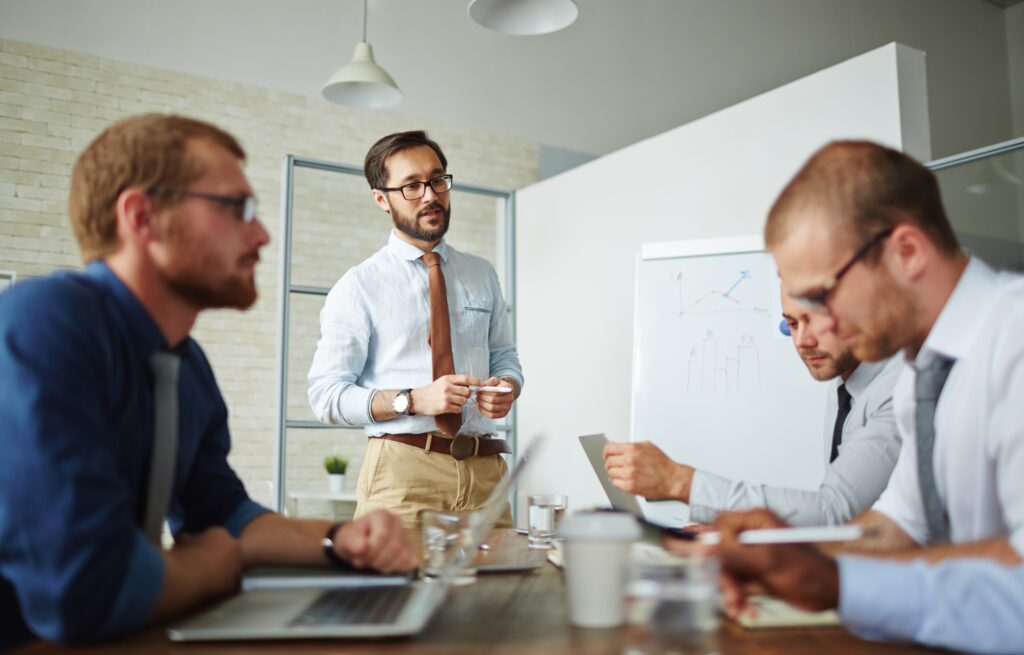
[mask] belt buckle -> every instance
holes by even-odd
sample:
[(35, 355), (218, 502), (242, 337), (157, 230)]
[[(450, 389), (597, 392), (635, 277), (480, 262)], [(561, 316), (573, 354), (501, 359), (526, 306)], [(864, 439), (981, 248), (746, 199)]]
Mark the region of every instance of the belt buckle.
[(475, 442), (480, 437), (473, 437), (463, 434), (459, 434), (454, 437), (450, 445), (450, 453), (455, 460), (461, 461), (473, 456), (477, 449)]

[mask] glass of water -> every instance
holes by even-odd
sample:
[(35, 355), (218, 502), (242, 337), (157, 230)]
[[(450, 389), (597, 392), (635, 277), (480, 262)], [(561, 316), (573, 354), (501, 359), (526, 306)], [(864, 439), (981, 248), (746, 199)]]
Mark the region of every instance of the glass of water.
[(475, 581), (477, 570), (475, 564), (476, 552), (472, 531), (479, 518), (476, 512), (421, 510), (419, 514), (422, 540), (422, 571), (425, 578), (440, 578), (448, 575), (453, 585), (469, 584)]
[(555, 534), (567, 507), (567, 499), (566, 495), (549, 494), (528, 496), (528, 538), (530, 548), (543, 549), (551, 549), (554, 545)]
[(648, 633), (655, 642), (667, 642), (697, 646), (713, 640), (718, 627), (717, 613), (719, 593), (718, 580), (719, 564), (716, 557), (704, 555), (696, 555), (686, 558), (645, 556), (638, 551), (630, 561), (626, 590), (627, 612), (630, 624), (647, 626)]

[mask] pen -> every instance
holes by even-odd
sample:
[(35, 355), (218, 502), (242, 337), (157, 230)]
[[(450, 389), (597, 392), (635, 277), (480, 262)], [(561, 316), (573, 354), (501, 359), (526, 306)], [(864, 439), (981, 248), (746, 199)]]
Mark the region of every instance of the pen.
[[(847, 541), (859, 539), (872, 534), (871, 530), (866, 530), (858, 525), (847, 525), (845, 526), (789, 528), (763, 529), (748, 530), (740, 533), (739, 542), (746, 545), (766, 544), (813, 543)], [(720, 543), (720, 536), (718, 532), (708, 532), (699, 535), (698, 539), (702, 544), (711, 545)]]

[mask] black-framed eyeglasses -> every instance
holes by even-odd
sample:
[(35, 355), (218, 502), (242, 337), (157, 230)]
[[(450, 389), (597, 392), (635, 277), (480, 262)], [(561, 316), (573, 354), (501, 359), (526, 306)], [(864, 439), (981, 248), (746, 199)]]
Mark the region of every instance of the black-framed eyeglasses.
[(848, 273), (856, 263), (865, 257), (872, 248), (883, 241), (891, 235), (895, 228), (889, 228), (878, 233), (861, 247), (835, 274), (818, 289), (793, 297), (799, 304), (811, 310), (823, 310), (827, 308), (827, 301), (834, 291), (842, 277)]
[(184, 190), (161, 188), (150, 189), (149, 193), (155, 193), (173, 195), (180, 197), (191, 197), (203, 199), (217, 203), (229, 208), (236, 219), (247, 223), (252, 221), (258, 216), (258, 203), (255, 197), (251, 195), (227, 196)]
[(401, 191), (403, 197), (407, 200), (416, 200), (421, 198), (425, 195), (427, 184), (433, 190), (435, 194), (441, 194), (449, 191), (453, 185), (453, 176), (450, 174), (445, 174), (434, 178), (426, 182), (414, 182), (393, 188), (388, 188), (382, 187), (377, 190), (386, 192)]

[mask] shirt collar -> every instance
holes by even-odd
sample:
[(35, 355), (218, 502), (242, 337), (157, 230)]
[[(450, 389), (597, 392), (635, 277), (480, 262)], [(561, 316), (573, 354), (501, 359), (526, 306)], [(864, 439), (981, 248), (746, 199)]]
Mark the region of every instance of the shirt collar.
[[(399, 237), (393, 228), (390, 234), (387, 246), (387, 250), (392, 254), (402, 260), (411, 261), (420, 259), (424, 253), (421, 249), (411, 244)], [(442, 238), (438, 245), (432, 250), (438, 253), (444, 263), (448, 263), (449, 252), (449, 248), (446, 241)]]
[(157, 351), (171, 351), (183, 356), (186, 352), (187, 338), (176, 348), (171, 349), (157, 323), (134, 294), (110, 268), (107, 263), (101, 260), (95, 260), (88, 264), (84, 274), (109, 291), (114, 303), (126, 318), (129, 325), (128, 334), (141, 353), (147, 354)]
[(844, 384), (847, 390), (854, 399), (858, 398), (867, 388), (875, 378), (890, 361), (888, 359), (875, 362), (860, 362), (845, 383), (840, 380), (840, 384)]
[(971, 257), (966, 267), (930, 331), (914, 363), (915, 368), (920, 369), (927, 366), (938, 354), (958, 360), (966, 354), (980, 326), (979, 318), (984, 314), (991, 299), (991, 291), (996, 285), (997, 275), (994, 270), (982, 261)]

